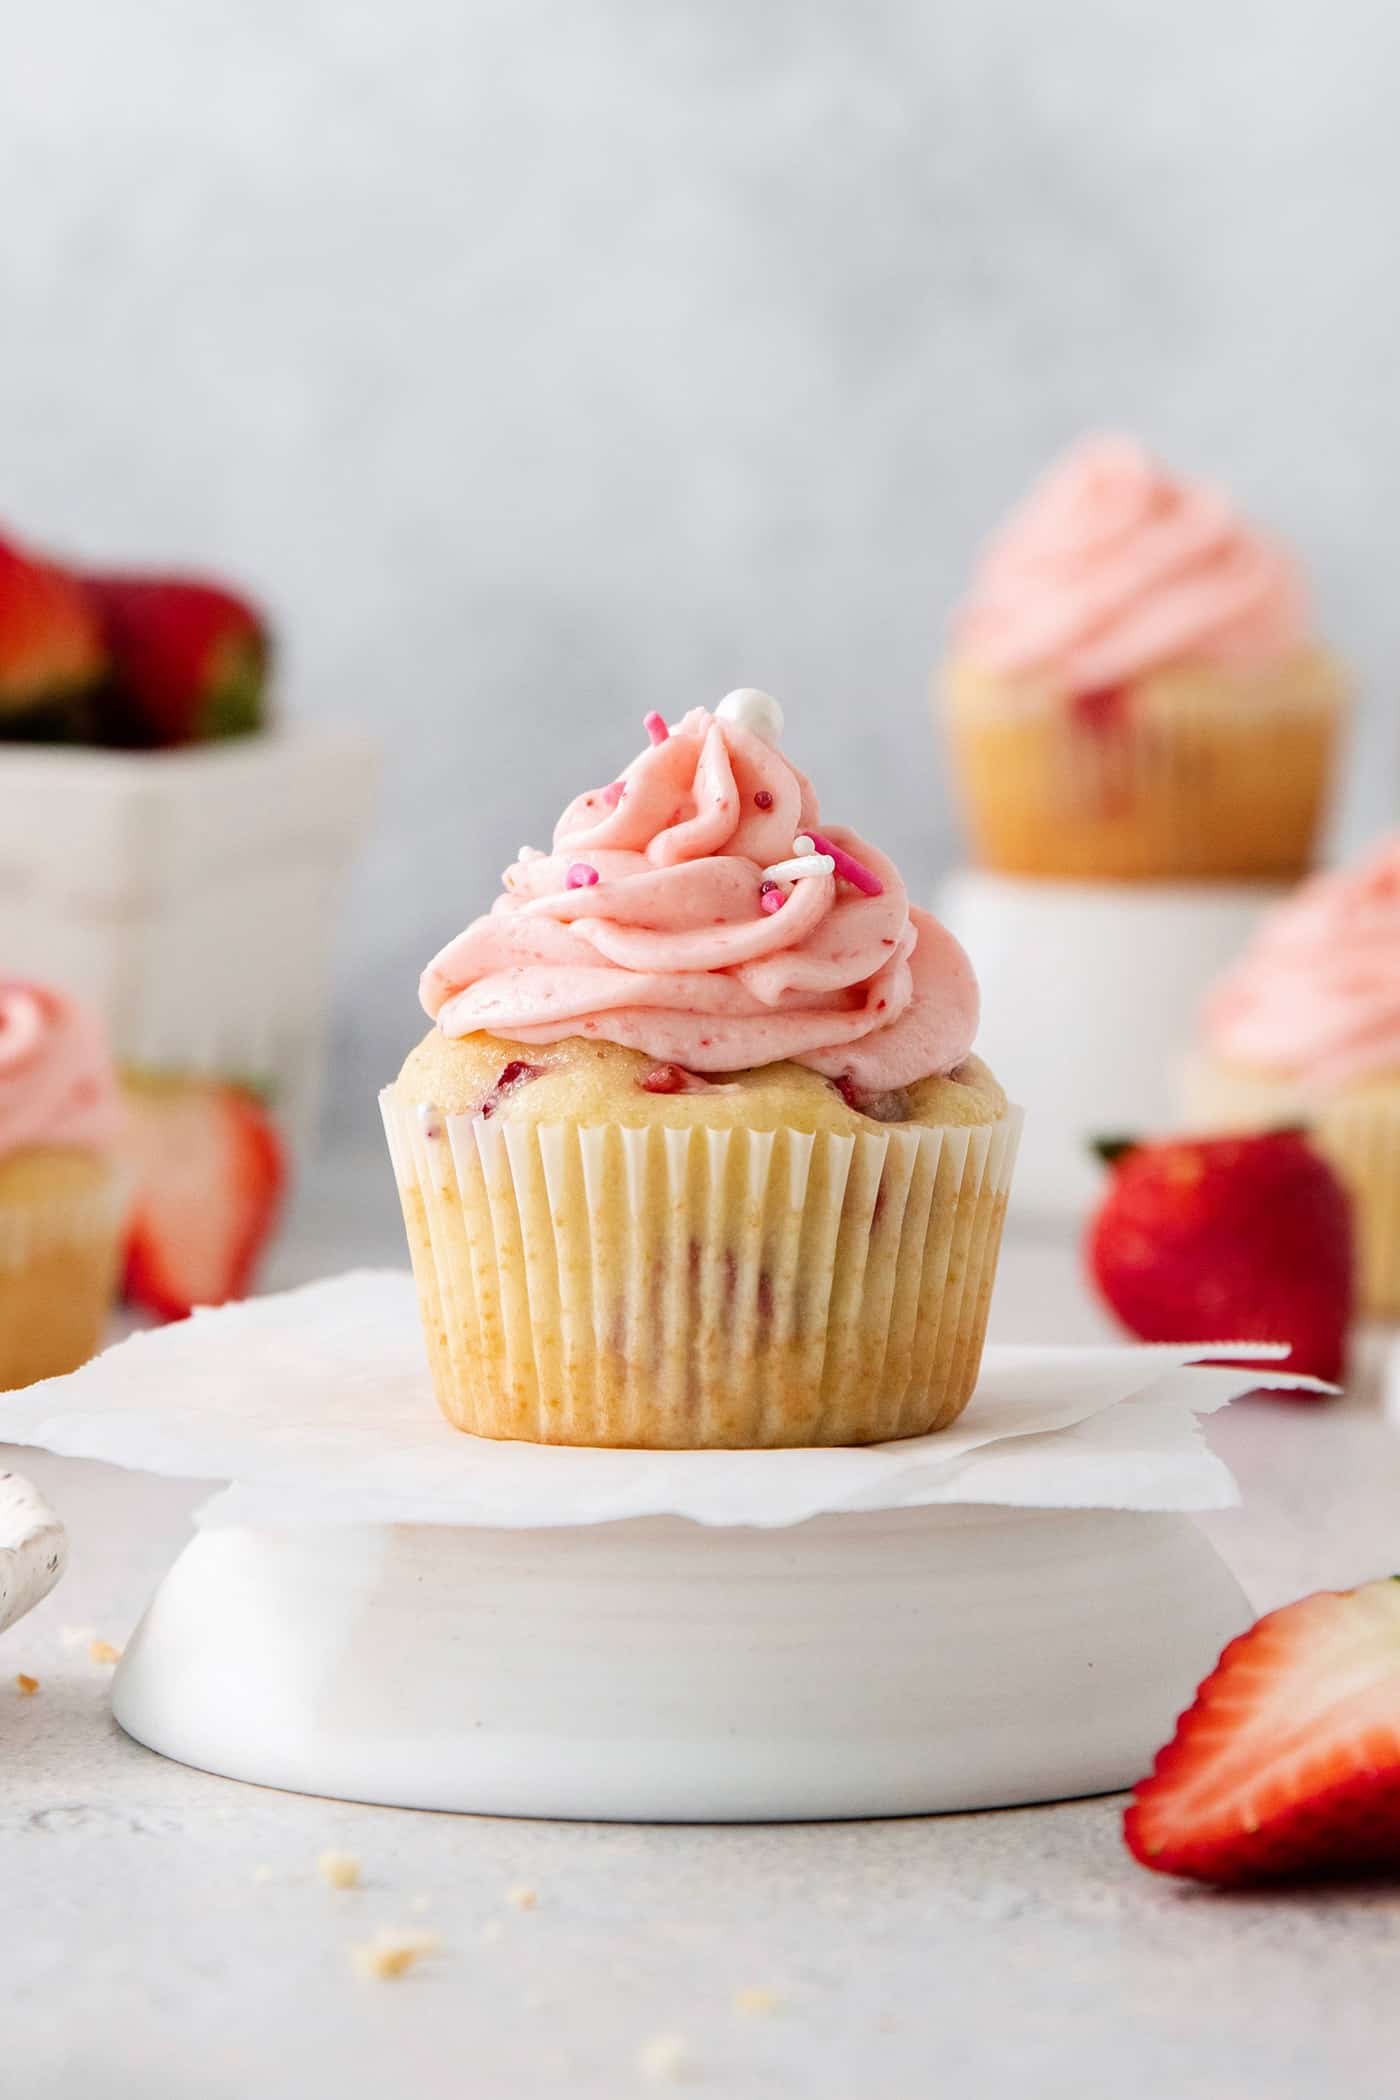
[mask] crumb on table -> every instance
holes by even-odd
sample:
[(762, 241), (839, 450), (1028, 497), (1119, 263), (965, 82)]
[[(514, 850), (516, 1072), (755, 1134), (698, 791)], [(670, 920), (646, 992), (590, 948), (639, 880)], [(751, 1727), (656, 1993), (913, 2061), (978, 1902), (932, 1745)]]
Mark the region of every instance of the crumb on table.
[(688, 2055), (687, 2046), (682, 2036), (674, 2033), (659, 2033), (643, 2043), (637, 2053), (637, 2068), (644, 2078), (658, 2082), (677, 2078)]
[(535, 1910), (538, 1904), (538, 1896), (534, 1888), (523, 1884), (516, 1884), (507, 1889), (505, 1899), (511, 1905), (521, 1911)]
[(88, 1651), (89, 1659), (95, 1664), (110, 1666), (117, 1664), (122, 1658), (122, 1650), (103, 1639), (94, 1637), (89, 1644)]
[(16, 1674), (15, 1684), (20, 1695), (27, 1698), (32, 1697), (37, 1693), (40, 1687), (40, 1682), (37, 1678), (23, 1672)]
[(766, 1988), (749, 1986), (736, 1990), (733, 2003), (736, 2011), (749, 2016), (759, 2016), (769, 2014), (777, 2008), (779, 2001), (775, 1993)]
[(347, 1890), (357, 1886), (360, 1878), (360, 1861), (354, 1854), (336, 1849), (325, 1849), (317, 1858), (317, 1870), (329, 1886), (338, 1890)]
[(351, 1962), (357, 1974), (365, 1978), (390, 1979), (400, 1977), (420, 1959), (436, 1950), (439, 1944), (437, 1935), (423, 1931), (385, 1929), (376, 1934), (373, 1940), (351, 1947)]

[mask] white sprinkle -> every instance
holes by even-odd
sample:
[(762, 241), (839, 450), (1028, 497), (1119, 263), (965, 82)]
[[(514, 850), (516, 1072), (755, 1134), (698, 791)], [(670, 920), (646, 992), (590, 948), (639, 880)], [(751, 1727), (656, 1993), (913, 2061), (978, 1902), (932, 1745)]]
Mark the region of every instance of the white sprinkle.
[(676, 2079), (689, 2053), (684, 2038), (675, 2033), (661, 2033), (652, 2037), (639, 2048), (637, 2055), (637, 2067), (644, 2078), (658, 2082)]
[(783, 710), (779, 702), (771, 695), (759, 689), (743, 688), (731, 692), (722, 699), (715, 710), (717, 716), (750, 732), (769, 744), (776, 746), (781, 738), (784, 726)]
[(795, 856), (809, 856), (814, 854), (817, 850), (813, 839), (807, 835), (800, 835), (794, 839), (792, 851)]
[(834, 860), (828, 855), (812, 853), (771, 865), (761, 870), (763, 879), (796, 879), (807, 876), (830, 875), (834, 873)]
[(518, 849), (516, 858), (518, 863), (525, 864), (542, 859), (546, 857), (541, 849), (537, 849), (529, 845), (521, 845)]

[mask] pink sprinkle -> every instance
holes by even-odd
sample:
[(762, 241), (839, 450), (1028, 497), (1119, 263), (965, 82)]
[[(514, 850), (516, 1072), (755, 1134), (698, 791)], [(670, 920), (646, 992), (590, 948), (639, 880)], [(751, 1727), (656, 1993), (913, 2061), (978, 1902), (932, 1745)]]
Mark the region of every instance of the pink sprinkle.
[(782, 892), (776, 888), (771, 888), (763, 891), (760, 895), (760, 910), (766, 914), (772, 914), (782, 907), (786, 901)]
[(754, 796), (755, 806), (763, 810), (769, 810), (773, 805), (773, 796), (771, 792), (765, 789), (759, 789)]
[(599, 874), (595, 867), (585, 863), (575, 863), (569, 869), (566, 876), (566, 888), (571, 889), (592, 886), (599, 882)]
[(822, 835), (813, 832), (809, 833), (815, 853), (830, 855), (834, 863), (836, 875), (843, 878), (865, 894), (874, 897), (882, 895), (884, 886), (881, 880), (871, 871)]
[(625, 791), (625, 781), (619, 780), (611, 784), (602, 791), (602, 798), (608, 806), (615, 807), (622, 797)]
[(645, 715), (643, 724), (653, 745), (659, 745), (668, 740), (669, 731), (664, 719), (658, 711), (652, 710)]

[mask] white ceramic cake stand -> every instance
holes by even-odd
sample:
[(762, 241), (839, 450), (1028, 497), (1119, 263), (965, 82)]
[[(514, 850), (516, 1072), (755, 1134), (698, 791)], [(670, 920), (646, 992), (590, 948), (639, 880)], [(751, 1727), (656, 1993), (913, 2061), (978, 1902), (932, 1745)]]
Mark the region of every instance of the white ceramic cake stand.
[(129, 1645), (113, 1686), (116, 1718), (132, 1736), (167, 1756), (214, 1772), (288, 1789), (417, 1808), (587, 1819), (728, 1821), (882, 1816), (1018, 1804), (1121, 1788), (1142, 1775), (1219, 1650), (1251, 1617), (1241, 1591), (1201, 1532), (1184, 1515), (947, 1506), (821, 1516), (787, 1529), (712, 1529), (672, 1516), (545, 1530), (391, 1526), (204, 1529), (184, 1551)]
[(1094, 1135), (1149, 1134), (1178, 1126), (1173, 1091), (1178, 1065), (1197, 1039), (1201, 1005), (1210, 983), (1249, 941), (1263, 914), (1287, 892), (1272, 885), (1133, 883), (1100, 884), (1019, 879), (963, 869), (943, 884), (935, 907), (976, 959), (983, 1000), (978, 1048), (1027, 1114), (1010, 1204), (1019, 1213), (1063, 1218), (1081, 1215), (1102, 1190), (1102, 1174), (1088, 1143)]

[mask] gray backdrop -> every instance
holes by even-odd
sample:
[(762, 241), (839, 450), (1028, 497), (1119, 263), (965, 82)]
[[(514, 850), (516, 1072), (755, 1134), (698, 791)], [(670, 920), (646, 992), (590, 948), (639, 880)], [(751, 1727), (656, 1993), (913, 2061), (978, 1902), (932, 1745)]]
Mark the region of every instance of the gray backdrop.
[(413, 984), (427, 953), (494, 893), (498, 869), (581, 784), (608, 778), (639, 741), (639, 717), (761, 683), (788, 705), (791, 747), (838, 815), (885, 839), (920, 886), (957, 852), (926, 714), (926, 671), (974, 542), (1049, 452), (1088, 424), (1137, 428), (1184, 466), (1216, 472), (1295, 539), (1311, 564), (1324, 623), (1361, 669), (1366, 711), (1342, 820), (1348, 843), (1394, 817), (1400, 640), (1396, 507), (1400, 13), (1379, 0), (1087, 0), (225, 0), (6, 0), (0, 84), (0, 517), (90, 556), (204, 561), (261, 590), (284, 626), (286, 710), (380, 725), (391, 749), (388, 787), (341, 942), (336, 1095), (343, 1127), (370, 1125), (372, 1092), (419, 1030)]

